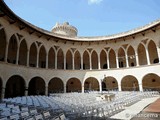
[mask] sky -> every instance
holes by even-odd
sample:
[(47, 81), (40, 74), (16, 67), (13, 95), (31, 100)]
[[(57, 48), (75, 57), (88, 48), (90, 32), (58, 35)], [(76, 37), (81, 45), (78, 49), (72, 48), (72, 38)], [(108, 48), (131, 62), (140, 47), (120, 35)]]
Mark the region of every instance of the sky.
[(21, 18), (34, 25), (43, 29), (50, 31), (58, 21), (60, 23), (69, 22), (70, 25), (75, 26), (78, 30), (78, 36), (88, 37), (93, 36), (105, 36), (119, 33), (134, 29), (145, 25), (156, 20), (160, 19), (160, 0), (3, 0), (13, 12)]

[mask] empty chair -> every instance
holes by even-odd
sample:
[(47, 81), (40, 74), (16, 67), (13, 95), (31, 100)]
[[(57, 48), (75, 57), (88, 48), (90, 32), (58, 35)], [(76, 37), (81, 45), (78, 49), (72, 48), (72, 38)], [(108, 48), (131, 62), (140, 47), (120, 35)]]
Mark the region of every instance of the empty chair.
[(60, 120), (67, 120), (64, 114), (65, 113), (61, 113), (60, 116), (59, 114)]
[(38, 114), (37, 109), (30, 109), (30, 115), (33, 115), (31, 116)]
[(50, 112), (48, 111), (44, 111), (43, 114), (44, 118), (46, 119), (51, 118)]
[(28, 107), (21, 107), (21, 111), (29, 111)]
[(20, 119), (19, 114), (12, 114), (14, 115), (10, 115), (9, 118), (11, 120), (19, 120)]
[(55, 116), (55, 117), (50, 120), (62, 120), (58, 117), (60, 116)]
[(0, 119), (1, 120), (8, 120), (7, 117), (3, 117), (1, 118)]
[(35, 115), (35, 120), (43, 120), (43, 118), (42, 114), (39, 114)]
[(25, 118), (29, 116), (29, 115), (28, 111), (24, 111), (26, 112), (22, 112), (20, 113), (21, 117), (21, 118)]
[(29, 116), (29, 117), (24, 118), (24, 120), (35, 120), (33, 116)]

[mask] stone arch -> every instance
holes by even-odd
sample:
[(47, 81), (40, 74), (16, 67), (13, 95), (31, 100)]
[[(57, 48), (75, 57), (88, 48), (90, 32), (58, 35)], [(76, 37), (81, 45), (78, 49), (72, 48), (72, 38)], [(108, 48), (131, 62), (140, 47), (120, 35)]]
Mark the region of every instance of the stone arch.
[(8, 63), (12, 63), (15, 64), (16, 62), (16, 58), (18, 46), (18, 42), (17, 37), (14, 33), (14, 35), (12, 35), (9, 41), (8, 54), (8, 61), (7, 59)]
[(44, 46), (42, 45), (39, 50), (39, 68), (46, 68), (46, 50)]
[(83, 54), (83, 69), (90, 69), (90, 65), (89, 54), (87, 50), (85, 50)]
[(138, 55), (139, 61), (139, 65), (146, 65), (147, 64), (147, 60), (145, 47), (143, 43), (140, 43), (138, 46)]
[(136, 60), (135, 51), (133, 47), (131, 46), (129, 46), (127, 50), (128, 61), (129, 67), (136, 66)]
[(125, 67), (126, 67), (126, 61), (125, 52), (124, 48), (120, 47), (118, 51), (118, 56), (119, 66), (120, 68)]
[(8, 79), (6, 83), (5, 98), (15, 97), (20, 96), (24, 96), (25, 88), (25, 82), (24, 78), (20, 77), (22, 76), (16, 75), (14, 75), (12, 76)]
[(75, 68), (76, 70), (80, 70), (81, 68), (81, 56), (79, 51), (77, 50), (74, 54), (74, 60)]
[(23, 39), (20, 44), (19, 53), (19, 60), (18, 64), (21, 65), (26, 65), (27, 63), (27, 46), (26, 41), (27, 40)]
[(71, 78), (67, 81), (66, 88), (67, 92), (81, 92), (82, 85), (81, 84), (80, 80), (76, 78)]
[(72, 67), (74, 66), (72, 65), (73, 63), (72, 59), (73, 57), (71, 50), (68, 50), (66, 54), (66, 69), (74, 69)]
[(160, 91), (160, 77), (156, 74), (152, 73), (148, 73), (150, 74), (145, 75), (142, 80), (142, 82), (143, 90), (145, 91), (148, 90), (146, 91), (150, 90), (149, 91), (151, 90), (156, 91)]
[(151, 64), (158, 63), (159, 63), (158, 53), (157, 52), (157, 48), (155, 42), (152, 40), (150, 40), (148, 44), (148, 50), (150, 61)]
[(54, 48), (51, 47), (48, 53), (48, 68), (53, 68), (54, 70), (55, 66), (55, 52)]
[(57, 68), (60, 69), (64, 69), (64, 54), (61, 48), (58, 50), (57, 57)]
[(108, 68), (107, 61), (107, 54), (105, 50), (103, 49), (100, 54), (100, 57), (101, 69), (107, 69)]
[(126, 75), (128, 76), (123, 77), (121, 81), (122, 92), (123, 91), (139, 91), (139, 84), (137, 78), (131, 75)]
[[(4, 61), (5, 60), (5, 56), (6, 44), (6, 34), (4, 28), (1, 28), (0, 31), (0, 61)], [(1, 24), (0, 26), (2, 27)]]
[(91, 77), (87, 78), (84, 82), (84, 90), (87, 91), (99, 91), (99, 83), (97, 79), (93, 77)]
[(113, 77), (112, 76), (108, 76), (104, 78), (102, 82), (102, 90), (105, 91), (114, 90), (118, 90), (118, 84), (117, 80)]
[(43, 79), (40, 77), (36, 77), (32, 78), (29, 82), (28, 91), (28, 95), (44, 95), (45, 93), (45, 83), (44, 79)]
[(110, 68), (116, 68), (116, 55), (114, 50), (112, 49), (110, 49), (109, 52), (109, 58)]
[(98, 69), (98, 56), (96, 51), (94, 51), (96, 50), (92, 51), (91, 56), (92, 65), (92, 69)]
[(63, 93), (64, 91), (64, 85), (63, 81), (59, 78), (55, 77), (56, 78), (52, 78), (49, 82), (48, 85), (48, 89), (49, 93)]
[(30, 67), (36, 67), (37, 61), (37, 47), (35, 42), (33, 43), (32, 44), (30, 47), (29, 62)]

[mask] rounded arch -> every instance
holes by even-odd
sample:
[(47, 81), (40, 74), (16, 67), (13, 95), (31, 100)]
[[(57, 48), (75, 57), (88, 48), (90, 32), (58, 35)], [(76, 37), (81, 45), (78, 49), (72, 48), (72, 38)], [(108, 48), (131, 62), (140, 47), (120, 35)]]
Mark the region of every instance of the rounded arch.
[(102, 84), (102, 90), (104, 91), (108, 90), (106, 91), (113, 90), (118, 90), (118, 84), (117, 80), (113, 77), (112, 76), (108, 76), (104, 78)]
[(96, 50), (92, 51), (91, 57), (92, 65), (92, 69), (98, 69), (98, 56), (96, 51), (94, 51)]
[(100, 54), (100, 57), (101, 69), (107, 69), (108, 68), (107, 61), (107, 54), (105, 50), (103, 49)]
[[(5, 56), (6, 44), (6, 34), (4, 28), (3, 28), (1, 29), (0, 30), (0, 61), (4, 61), (5, 60)], [(0, 26), (1, 26), (1, 25), (0, 24)]]
[(16, 58), (18, 46), (18, 41), (16, 35), (14, 35), (16, 34), (12, 35), (9, 41), (8, 54), (8, 61), (7, 59), (8, 63), (11, 63), (15, 64), (16, 62)]
[(66, 69), (74, 69), (71, 67), (73, 67), (72, 63), (73, 65), (73, 60), (72, 62), (73, 58), (72, 60), (73, 56), (71, 50), (68, 50), (66, 54)]
[(64, 85), (63, 81), (59, 78), (55, 77), (56, 78), (52, 78), (49, 82), (48, 85), (48, 89), (49, 93), (63, 93), (64, 91)]
[(71, 78), (67, 81), (66, 88), (67, 92), (81, 92), (81, 88), (82, 88), (80, 80), (76, 78)]
[(158, 55), (157, 50), (157, 48), (155, 42), (152, 40), (150, 40), (148, 44), (148, 50), (150, 61), (151, 64), (158, 63), (159, 63)]
[(43, 45), (40, 47), (39, 54), (39, 67), (42, 68), (46, 68), (46, 51), (44, 46)]
[(55, 52), (54, 48), (51, 47), (48, 53), (48, 68), (55, 68)]
[(140, 43), (138, 46), (138, 55), (139, 61), (139, 65), (146, 65), (147, 63), (146, 52), (144, 44)]
[(128, 76), (123, 77), (121, 81), (121, 83), (122, 91), (139, 91), (139, 86), (137, 78), (131, 75), (126, 75)]
[(75, 69), (79, 70), (80, 68), (81, 70), (81, 56), (79, 51), (77, 50), (74, 54), (74, 59)]
[(99, 83), (97, 79), (93, 77), (91, 77), (87, 78), (84, 82), (84, 90), (87, 91), (99, 91)]
[(83, 54), (83, 69), (90, 69), (90, 63), (89, 58), (89, 54), (87, 50), (85, 50)]
[(61, 48), (58, 50), (57, 57), (57, 68), (60, 69), (64, 69), (64, 54)]
[(19, 53), (19, 59), (18, 64), (21, 65), (26, 65), (27, 63), (27, 46), (26, 41), (27, 40), (23, 39), (20, 44)]
[(5, 98), (15, 97), (20, 96), (24, 96), (25, 88), (25, 80), (23, 79), (24, 78), (18, 75), (14, 75), (12, 76), (8, 79), (6, 83)]
[(136, 62), (135, 51), (133, 47), (131, 46), (129, 46), (127, 50), (128, 61), (129, 67), (131, 67), (136, 66)]
[(120, 47), (118, 51), (118, 58), (119, 66), (120, 68), (125, 67), (126, 67), (126, 61), (125, 52), (124, 48)]
[(45, 81), (40, 77), (36, 77), (32, 78), (29, 82), (28, 91), (28, 95), (44, 95), (45, 93)]
[(156, 74), (152, 73), (148, 73), (150, 74), (145, 75), (142, 80), (142, 84), (144, 92), (146, 90), (153, 90), (160, 91), (160, 77)]
[(33, 45), (30, 46), (29, 61), (29, 66), (32, 67), (36, 67), (37, 61), (37, 48), (35, 42), (31, 44)]
[(116, 55), (114, 50), (112, 49), (110, 49), (109, 52), (109, 60), (110, 68), (116, 68)]

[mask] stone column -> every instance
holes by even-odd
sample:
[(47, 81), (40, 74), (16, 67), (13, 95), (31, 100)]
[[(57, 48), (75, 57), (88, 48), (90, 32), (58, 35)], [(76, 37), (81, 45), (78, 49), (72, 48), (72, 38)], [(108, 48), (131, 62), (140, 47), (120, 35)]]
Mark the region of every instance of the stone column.
[(28, 86), (26, 86), (25, 89), (25, 96), (28, 96)]
[(82, 82), (82, 93), (84, 93), (84, 84)]
[(64, 83), (64, 93), (66, 93), (66, 83)]
[(57, 52), (55, 52), (55, 69), (57, 69)]
[(148, 65), (150, 65), (150, 61), (148, 49), (146, 48), (145, 47), (146, 52), (147, 62)]
[(64, 70), (66, 70), (66, 54), (64, 54)]
[(100, 55), (100, 53), (98, 53), (98, 67), (99, 71), (101, 68)]
[(27, 49), (27, 67), (29, 67), (29, 53), (30, 53), (29, 49)]
[(45, 86), (45, 95), (48, 96), (48, 86)]
[(100, 80), (99, 85), (99, 92), (102, 93), (102, 82)]
[(39, 65), (39, 49), (37, 52), (37, 57), (36, 66), (38, 69)]
[(48, 69), (48, 52), (46, 55), (46, 69)]
[(74, 55), (73, 53), (72, 62), (72, 69), (75, 70), (75, 65), (74, 62), (75, 64), (74, 59)]
[(107, 51), (107, 64), (109, 70), (110, 68), (109, 55)]
[(16, 65), (18, 65), (19, 57), (19, 50), (20, 46), (18, 45), (16, 57)]
[(81, 57), (81, 70), (83, 70), (83, 54)]
[(119, 60), (117, 56), (116, 58), (116, 65), (118, 69), (119, 67)]
[(118, 83), (118, 91), (122, 91), (121, 83)]
[(1, 92), (2, 90), (1, 95), (1, 99), (4, 99), (5, 95), (5, 87), (2, 87), (2, 88)]
[(126, 52), (125, 53), (126, 65), (126, 67), (129, 67), (128, 56)]
[(137, 51), (135, 51), (135, 56), (136, 62), (136, 66), (139, 66), (139, 59)]
[(6, 45), (5, 54), (5, 61), (7, 64), (8, 60), (7, 62), (8, 55), (8, 51), (9, 43), (7, 41)]
[(90, 66), (90, 70), (92, 70), (92, 65), (91, 54), (89, 54), (89, 58)]
[(139, 91), (143, 92), (143, 88), (142, 83), (139, 83)]

